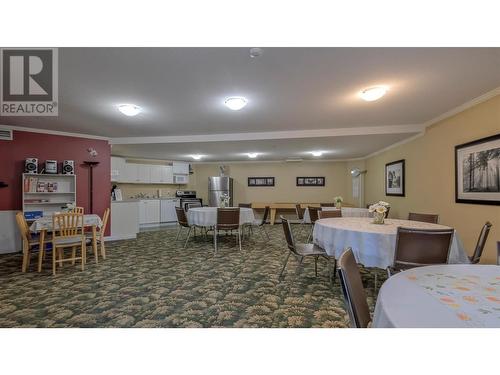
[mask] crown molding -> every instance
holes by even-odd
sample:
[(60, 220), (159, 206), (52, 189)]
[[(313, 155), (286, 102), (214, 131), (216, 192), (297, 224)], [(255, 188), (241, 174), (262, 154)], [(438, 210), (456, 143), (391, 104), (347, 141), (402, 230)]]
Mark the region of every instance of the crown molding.
[(79, 133), (64, 132), (60, 131), (42, 129), (23, 127), (18, 126), (2, 125), (0, 123), (0, 129), (3, 129), (17, 131), (37, 133), (53, 135), (83, 138), (101, 140), (105, 140), (109, 142), (110, 138), (106, 137), (99, 136)]

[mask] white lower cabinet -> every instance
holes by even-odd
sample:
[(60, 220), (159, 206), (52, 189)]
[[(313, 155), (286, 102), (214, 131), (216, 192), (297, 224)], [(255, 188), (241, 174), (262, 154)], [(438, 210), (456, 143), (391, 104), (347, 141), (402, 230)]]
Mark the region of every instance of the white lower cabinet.
[(139, 203), (139, 224), (154, 224), (160, 222), (160, 200), (141, 200)]
[(165, 200), (165, 199), (160, 201), (160, 219), (162, 223), (172, 222), (176, 222), (177, 220), (176, 209), (175, 211), (176, 204), (175, 200)]

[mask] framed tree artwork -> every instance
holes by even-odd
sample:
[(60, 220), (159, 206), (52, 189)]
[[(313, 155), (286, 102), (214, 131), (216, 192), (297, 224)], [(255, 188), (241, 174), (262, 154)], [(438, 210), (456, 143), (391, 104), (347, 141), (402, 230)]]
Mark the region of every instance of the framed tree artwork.
[(455, 201), (458, 203), (465, 203), (495, 205), (500, 205), (500, 134), (495, 135), (456, 146), (455, 147)]
[(405, 159), (392, 162), (385, 165), (385, 192), (386, 196), (405, 196)]

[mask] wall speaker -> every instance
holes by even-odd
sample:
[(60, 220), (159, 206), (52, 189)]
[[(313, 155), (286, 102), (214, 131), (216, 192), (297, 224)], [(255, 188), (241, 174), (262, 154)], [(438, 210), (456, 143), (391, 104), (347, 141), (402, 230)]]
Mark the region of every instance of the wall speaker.
[(62, 166), (62, 174), (74, 175), (74, 161), (72, 160), (64, 160)]
[(33, 174), (37, 174), (38, 172), (38, 159), (36, 158), (29, 158), (25, 159), (25, 173)]

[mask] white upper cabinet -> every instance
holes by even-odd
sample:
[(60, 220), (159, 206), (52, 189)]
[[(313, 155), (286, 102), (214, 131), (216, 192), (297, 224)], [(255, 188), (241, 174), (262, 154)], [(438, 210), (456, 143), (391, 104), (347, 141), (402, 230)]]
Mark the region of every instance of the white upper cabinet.
[(125, 169), (125, 161), (123, 158), (119, 157), (112, 156), (111, 159), (111, 181), (122, 182), (124, 181)]
[(150, 183), (161, 183), (162, 181), (161, 176), (163, 167), (165, 166), (157, 165), (151, 165), (150, 168)]
[(171, 166), (162, 166), (161, 170), (160, 181), (162, 183), (172, 184), (174, 183), (173, 178), (173, 167)]
[(188, 175), (189, 173), (189, 163), (183, 162), (173, 162), (173, 173), (174, 175), (178, 174), (183, 175)]

